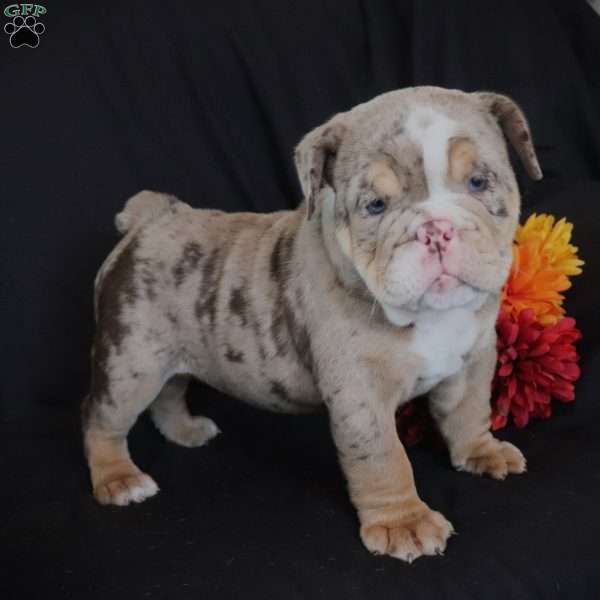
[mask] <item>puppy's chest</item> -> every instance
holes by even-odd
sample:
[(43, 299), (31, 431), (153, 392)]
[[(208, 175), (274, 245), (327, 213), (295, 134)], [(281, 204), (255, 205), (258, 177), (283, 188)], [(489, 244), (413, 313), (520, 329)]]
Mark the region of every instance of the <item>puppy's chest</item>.
[(468, 353), (472, 350), (478, 336), (478, 323), (474, 313), (466, 309), (458, 308), (445, 311), (431, 311), (419, 316), (414, 326), (413, 336), (410, 346), (410, 351), (419, 356), (421, 367), (413, 392), (413, 396), (424, 394), (443, 380), (457, 373), (463, 368)]

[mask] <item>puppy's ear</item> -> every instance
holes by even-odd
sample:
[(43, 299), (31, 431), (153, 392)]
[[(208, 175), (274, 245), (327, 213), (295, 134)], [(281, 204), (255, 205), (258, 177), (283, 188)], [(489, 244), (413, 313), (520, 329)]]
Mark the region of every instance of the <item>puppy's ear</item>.
[(505, 136), (512, 145), (530, 177), (535, 180), (540, 180), (543, 176), (535, 151), (528, 123), (524, 114), (518, 105), (510, 97), (490, 92), (479, 92), (475, 94), (486, 108), (497, 120)]
[(343, 113), (335, 116), (326, 123), (309, 132), (298, 145), (295, 151), (295, 162), (302, 190), (307, 202), (307, 216), (309, 220), (313, 215), (320, 190), (327, 185), (333, 188), (333, 169), (340, 144), (346, 132)]

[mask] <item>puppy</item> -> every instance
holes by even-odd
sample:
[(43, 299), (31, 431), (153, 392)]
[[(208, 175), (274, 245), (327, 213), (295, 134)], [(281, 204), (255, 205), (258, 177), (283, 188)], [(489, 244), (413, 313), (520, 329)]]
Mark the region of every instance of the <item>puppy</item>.
[(510, 269), (512, 242), (518, 220), (520, 197), (504, 140), (510, 141), (532, 179), (542, 178), (525, 116), (507, 96), (422, 87), (389, 92), (336, 116), (307, 135), (296, 148), (295, 159), (305, 199), (298, 210), (259, 214), (196, 210), (168, 195), (144, 191), (131, 198), (115, 221), (123, 237), (98, 272), (95, 288), (96, 334), (93, 346), (91, 390), (83, 406), (84, 441), (95, 496), (100, 503), (120, 505), (142, 501), (158, 492), (157, 484), (131, 461), (126, 436), (138, 417), (148, 407), (159, 430), (171, 441), (190, 447), (204, 445), (220, 431), (211, 419), (188, 414), (184, 397), (191, 376), (260, 407), (282, 412), (305, 413), (325, 404), (352, 502), (358, 511), (362, 541), (370, 551), (407, 560), (443, 552), (454, 527), (419, 498), (408, 458), (395, 430), (395, 410), (416, 395), (429, 394), (431, 411), (448, 445), (455, 468), (500, 479), (525, 470), (525, 460), (517, 447), (493, 438), (490, 427), (490, 385), (496, 361), (495, 326), (501, 288)]

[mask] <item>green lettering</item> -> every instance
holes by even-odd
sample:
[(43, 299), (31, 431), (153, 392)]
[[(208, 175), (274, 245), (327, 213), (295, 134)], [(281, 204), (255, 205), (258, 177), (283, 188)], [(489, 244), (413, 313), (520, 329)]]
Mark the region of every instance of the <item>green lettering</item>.
[(34, 11), (33, 14), (36, 18), (37, 17), (46, 13), (47, 11), (45, 7), (41, 5), (35, 5)]
[(4, 10), (4, 15), (8, 17), (13, 17), (19, 15), (19, 5), (17, 4), (7, 6)]
[(30, 4), (24, 3), (22, 4), (21, 5), (21, 15), (28, 15), (33, 9), (33, 4)]

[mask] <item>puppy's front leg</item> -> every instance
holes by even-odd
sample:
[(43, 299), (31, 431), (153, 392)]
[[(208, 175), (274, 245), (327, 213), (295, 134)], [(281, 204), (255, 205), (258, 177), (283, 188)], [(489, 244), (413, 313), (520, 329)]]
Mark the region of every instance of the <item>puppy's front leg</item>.
[(372, 389), (369, 397), (357, 397), (357, 388), (346, 388), (327, 402), (329, 409), (333, 435), (339, 454), (341, 464), (348, 482), (351, 498), (358, 512), (361, 525), (360, 532), (364, 544), (373, 553), (390, 555), (409, 562), (422, 555), (440, 554), (444, 551), (447, 539), (453, 531), (453, 527), (441, 514), (430, 509), (418, 496), (415, 486), (412, 469), (404, 449), (397, 435), (392, 404), (387, 405), (374, 395)]
[(476, 360), (460, 373), (442, 383), (430, 393), (430, 405), (432, 414), (448, 444), (452, 463), (457, 469), (479, 474), (487, 474), (497, 479), (503, 479), (510, 473), (523, 473), (526, 469), (526, 462), (520, 450), (512, 444), (496, 439), (490, 431), (491, 408), (490, 404), (491, 384), (496, 363), (496, 353), (492, 345), (480, 354)]

